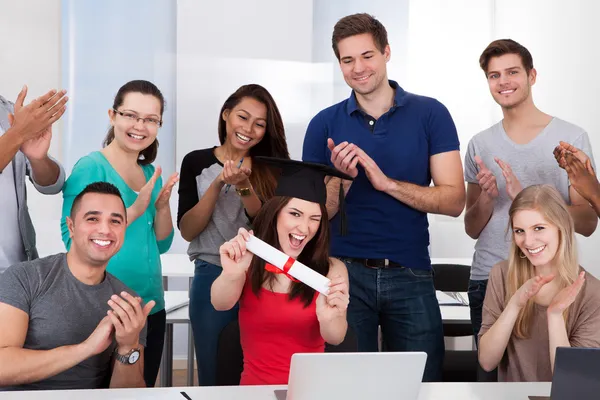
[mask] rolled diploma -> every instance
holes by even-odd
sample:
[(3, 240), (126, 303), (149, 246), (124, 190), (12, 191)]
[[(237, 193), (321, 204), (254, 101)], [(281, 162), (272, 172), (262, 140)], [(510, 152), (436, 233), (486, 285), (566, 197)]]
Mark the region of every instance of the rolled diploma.
[[(246, 242), (246, 247), (250, 252), (271, 264), (282, 270), (290, 257), (284, 253), (268, 244), (255, 236), (250, 235), (250, 239)], [(326, 277), (313, 270), (296, 260), (295, 260), (287, 273), (302, 282), (326, 296), (329, 289), (330, 280)]]

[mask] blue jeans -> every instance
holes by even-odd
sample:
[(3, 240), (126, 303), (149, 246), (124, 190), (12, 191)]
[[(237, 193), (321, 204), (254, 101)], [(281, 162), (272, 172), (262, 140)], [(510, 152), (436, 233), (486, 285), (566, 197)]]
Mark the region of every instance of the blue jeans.
[(190, 319), (193, 331), (198, 371), (199, 386), (214, 386), (216, 382), (217, 349), (219, 336), (223, 328), (238, 317), (238, 305), (227, 311), (216, 311), (211, 303), (210, 294), (212, 284), (221, 273), (222, 267), (199, 260), (195, 260), (195, 272), (190, 293)]
[(482, 310), (487, 287), (488, 280), (469, 280), (468, 294), (472, 327), (476, 343), (478, 346), (478, 336), (482, 322)]
[(344, 260), (348, 269), (350, 284), (350, 302), (348, 310), (348, 322), (357, 337), (359, 352), (378, 352), (378, 327), (381, 326), (384, 346), (387, 351), (425, 351), (428, 356), (422, 381), (441, 381), (443, 360), (445, 350), (443, 328), (440, 309), (433, 284), (433, 271), (413, 269), (403, 267), (382, 269), (370, 268), (350, 260)]
[[(488, 280), (469, 280), (468, 294), (472, 327), (476, 345), (478, 347), (478, 335), (481, 328), (482, 320), (482, 313), (483, 305), (487, 288)], [(487, 372), (480, 367), (478, 369), (477, 378), (479, 382), (497, 382), (497, 369)]]

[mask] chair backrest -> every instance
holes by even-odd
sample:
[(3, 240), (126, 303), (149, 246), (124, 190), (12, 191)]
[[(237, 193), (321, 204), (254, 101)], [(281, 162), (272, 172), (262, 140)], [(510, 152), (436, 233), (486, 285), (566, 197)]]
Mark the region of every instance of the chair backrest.
[[(243, 351), (240, 342), (240, 333), (238, 320), (236, 319), (231, 322), (221, 331), (218, 342), (216, 372), (216, 386), (224, 386), (239, 385), (243, 366)], [(348, 327), (346, 336), (343, 342), (336, 346), (326, 344), (325, 352), (358, 352), (358, 347), (357, 338), (353, 331)]]
[(470, 271), (471, 267), (466, 265), (452, 264), (434, 264), (432, 267), (434, 271), (434, 286), (436, 290), (452, 292), (467, 292), (470, 276)]
[(243, 366), (243, 353), (240, 341), (240, 333), (238, 320), (234, 319), (222, 330), (219, 336), (217, 351), (216, 376), (216, 386), (222, 386), (239, 385)]
[[(436, 290), (447, 292), (467, 292), (470, 278), (470, 266), (455, 264), (434, 264), (432, 267), (434, 271), (434, 286)], [(473, 332), (471, 324), (451, 324), (445, 323), (443, 327), (444, 331), (444, 336), (449, 337), (454, 337), (471, 336)]]

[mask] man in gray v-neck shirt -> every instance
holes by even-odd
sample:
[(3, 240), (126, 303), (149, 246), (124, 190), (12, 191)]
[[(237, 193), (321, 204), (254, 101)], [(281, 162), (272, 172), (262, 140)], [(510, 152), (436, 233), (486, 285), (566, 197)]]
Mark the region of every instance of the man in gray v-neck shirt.
[(27, 175), (38, 192), (45, 194), (55, 194), (60, 192), (65, 180), (65, 172), (58, 162), (47, 155), (52, 135), (52, 125), (64, 112), (67, 99), (62, 92), (51, 91), (25, 106), (24, 102), (27, 91), (25, 86), (18, 97), (15, 106), (0, 95), (0, 194), (0, 219), (2, 226), (0, 233), (0, 273), (13, 264), (24, 261), (36, 259), (38, 255), (35, 244), (35, 232), (28, 211), (26, 200), (26, 180)]
[[(481, 325), (483, 303), (487, 286), (488, 274), (494, 265), (508, 258), (510, 237), (508, 210), (515, 196), (525, 187), (536, 184), (550, 184), (556, 187), (568, 205), (578, 233), (588, 236), (596, 230), (597, 218), (592, 208), (571, 186), (566, 172), (558, 166), (554, 158), (553, 151), (560, 141), (568, 142), (587, 153), (593, 161), (592, 150), (587, 133), (580, 127), (539, 111), (533, 102), (531, 91), (537, 76), (530, 53), (525, 47), (510, 39), (493, 41), (480, 56), (480, 65), (484, 72), (493, 98), (502, 108), (504, 119), (470, 139), (465, 160), (465, 179), (468, 184), (465, 220), (465, 230), (470, 237), (477, 239), (471, 270), (471, 278), (468, 291), (473, 329), (476, 339)], [(505, 179), (503, 172), (509, 176), (509, 180)]]

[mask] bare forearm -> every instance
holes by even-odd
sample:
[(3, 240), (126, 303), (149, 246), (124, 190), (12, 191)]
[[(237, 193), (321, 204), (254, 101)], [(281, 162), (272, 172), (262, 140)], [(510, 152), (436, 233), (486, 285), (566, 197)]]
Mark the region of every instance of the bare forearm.
[(565, 323), (564, 318), (562, 314), (554, 315), (556, 314), (548, 314), (547, 318), (548, 322), (549, 342), (549, 350), (551, 367), (552, 371), (554, 367), (555, 355), (557, 347), (570, 347), (570, 343), (567, 335)]
[(323, 339), (328, 343), (332, 345), (338, 345), (343, 342), (347, 331), (347, 320), (346, 315), (330, 320), (319, 320), (320, 326), (320, 332)]
[(340, 182), (342, 183), (345, 196), (347, 194), (352, 184), (352, 181), (345, 180), (341, 180), (340, 178), (331, 177), (328, 181), (326, 186), (327, 190), (327, 194), (326, 207), (328, 215), (328, 219), (332, 219), (337, 213), (339, 209), (339, 196)]
[(144, 362), (142, 355), (138, 361), (138, 362), (132, 365), (126, 365), (115, 360), (109, 388), (139, 388), (146, 387), (143, 374)]
[(38, 160), (32, 159), (28, 159), (31, 165), (32, 171), (32, 178), (38, 185), (43, 186), (49, 186), (55, 184), (58, 178), (60, 173), (60, 169), (57, 164), (53, 161), (46, 155), (44, 158)]
[(241, 196), (240, 198), (247, 213), (251, 218), (255, 217), (258, 213), (262, 206), (262, 202), (250, 184), (246, 186), (243, 186), (243, 188), (250, 188), (250, 195), (246, 196)]
[(218, 311), (227, 311), (234, 307), (239, 300), (246, 280), (246, 274), (243, 272), (236, 274), (231, 274), (222, 272), (220, 276), (214, 281), (211, 287), (211, 302), (214, 308)]
[(64, 346), (50, 350), (33, 350), (14, 347), (8, 347), (0, 349), (0, 387), (19, 385), (36, 382), (49, 378), (69, 369), (80, 363), (91, 356), (81, 345), (71, 345), (69, 346)]
[(582, 204), (578, 205), (572, 205), (568, 206), (569, 212), (574, 221), (575, 229), (576, 232), (586, 237), (588, 237), (592, 235), (596, 229), (598, 222), (598, 215), (596, 210), (592, 208), (587, 204)]
[(478, 356), (480, 364), (485, 371), (490, 371), (497, 367), (501, 360), (505, 352), (513, 331), (514, 325), (519, 313), (519, 309), (509, 304), (491, 328), (480, 338), (479, 345), (479, 352)]
[(173, 230), (173, 225), (172, 221), (170, 207), (166, 206), (160, 210), (157, 210), (155, 218), (155, 234), (158, 242), (159, 241), (163, 240), (169, 236)]
[(21, 137), (22, 137), (21, 133), (15, 128), (9, 128), (0, 138), (0, 171), (1, 173), (12, 160), (19, 149), (22, 143)]
[(463, 184), (457, 187), (448, 185), (431, 186), (425, 187), (410, 183), (398, 181), (390, 179), (390, 183), (384, 192), (405, 204), (415, 209), (426, 213), (441, 214), (457, 217), (462, 213), (465, 203), (465, 190)]
[(494, 200), (487, 196), (482, 192), (475, 203), (469, 208), (467, 210), (464, 217), (465, 229), (466, 233), (473, 239), (477, 239), (489, 221), (493, 213), (494, 204)]
[(213, 182), (197, 204), (183, 215), (179, 224), (179, 228), (182, 236), (186, 241), (190, 242), (205, 229), (209, 222), (213, 212), (221, 190), (225, 184), (214, 181)]

